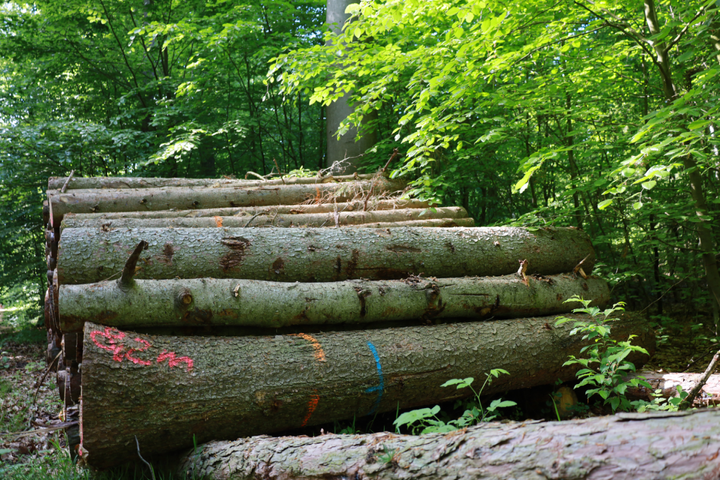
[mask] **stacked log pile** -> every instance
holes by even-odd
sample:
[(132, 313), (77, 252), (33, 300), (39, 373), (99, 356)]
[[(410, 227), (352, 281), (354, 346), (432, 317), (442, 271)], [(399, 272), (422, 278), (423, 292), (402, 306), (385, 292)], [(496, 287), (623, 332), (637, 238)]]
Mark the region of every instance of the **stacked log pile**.
[[(569, 325), (556, 326), (552, 316), (574, 308), (563, 301), (577, 294), (601, 306), (610, 300), (606, 282), (590, 275), (595, 261), (590, 238), (577, 228), (477, 228), (462, 207), (432, 208), (424, 202), (396, 198), (405, 185), (376, 175), (325, 179), (278, 179), (263, 181), (167, 179), (50, 179), (47, 211), (48, 292), (46, 298), (46, 322), (49, 334), (48, 360), (58, 366), (58, 384), (70, 418), (79, 404), (79, 451), (91, 465), (104, 468), (137, 456), (137, 440), (144, 454), (163, 453), (206, 441), (265, 433), (453, 399), (461, 392), (438, 387), (449, 378), (480, 376), (491, 368), (505, 368), (513, 375), (493, 383), (493, 392), (572, 379), (575, 369), (562, 364), (585, 344)], [(647, 326), (630, 318), (612, 333), (619, 339), (635, 333), (644, 347), (652, 349), (654, 336)]]

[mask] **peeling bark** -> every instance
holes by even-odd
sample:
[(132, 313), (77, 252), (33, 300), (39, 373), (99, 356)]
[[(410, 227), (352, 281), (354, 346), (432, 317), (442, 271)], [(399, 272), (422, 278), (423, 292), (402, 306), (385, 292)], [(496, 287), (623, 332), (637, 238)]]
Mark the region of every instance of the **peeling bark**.
[(100, 229), (65, 229), (59, 246), (57, 271), (61, 284), (93, 283), (117, 276), (136, 245), (143, 240), (150, 244), (140, 259), (135, 279), (210, 278), (239, 278), (280, 281), (337, 281), (356, 278), (377, 279), (394, 279), (421, 274), (440, 277), (493, 276), (515, 273), (520, 259), (529, 261), (528, 273), (553, 274), (571, 271), (584, 257), (583, 269), (589, 274), (594, 263), (594, 252), (589, 238), (584, 232), (570, 228), (546, 228), (531, 232), (525, 229), (510, 227), (458, 228), (408, 228), (386, 229), (356, 228), (339, 229), (225, 228), (201, 229), (118, 229), (105, 232)]
[(102, 228), (106, 229), (119, 228), (213, 228), (226, 227), (230, 228), (257, 227), (328, 227), (358, 225), (381, 222), (390, 223), (436, 219), (468, 219), (467, 211), (461, 207), (439, 207), (432, 209), (400, 209), (394, 210), (335, 212), (308, 214), (289, 214), (259, 213), (252, 216), (221, 216), (190, 218), (183, 217), (167, 218), (126, 218), (109, 220), (100, 218), (92, 219), (78, 219), (73, 215), (65, 216), (60, 228)]
[[(450, 378), (481, 377), (492, 368), (503, 368), (511, 374), (499, 377), (483, 391), (488, 394), (572, 379), (577, 366), (562, 366), (569, 354), (577, 355), (584, 343), (579, 335), (571, 335), (572, 323), (555, 326), (554, 318), (538, 318), (326, 333), (244, 337), (176, 337), (135, 334), (86, 322), (84, 333), (85, 340), (82, 367), (81, 421), (82, 455), (93, 467), (105, 468), (137, 457), (135, 435), (145, 454), (165, 453), (215, 439), (229, 439), (372, 414), (451, 400), (465, 395), (464, 390), (439, 387)], [(654, 334), (645, 322), (628, 319), (619, 321), (612, 329), (613, 338), (626, 338), (630, 332), (639, 336), (633, 342), (654, 351)]]
[(461, 318), (473, 319), (527, 317), (569, 312), (579, 305), (563, 302), (575, 294), (593, 302), (593, 306), (604, 306), (611, 298), (606, 281), (596, 278), (583, 279), (568, 274), (545, 277), (528, 277), (528, 286), (516, 275), (500, 277), (430, 279), (418, 278), (382, 281), (359, 280), (327, 283), (298, 283), (224, 279), (160, 280), (135, 280), (132, 288), (124, 289), (116, 281), (85, 285), (61, 285), (59, 302), (60, 326), (63, 332), (80, 331), (86, 321), (121, 328), (184, 326), (244, 326), (274, 328), (296, 325), (316, 325)]
[(550, 479), (611, 479), (615, 480), (714, 479), (720, 475), (720, 411), (707, 410), (691, 413), (622, 414), (563, 422), (536, 422), (490, 423), (447, 434), (430, 434), (421, 436), (397, 435), (385, 432), (367, 435), (325, 435), (318, 437), (255, 437), (228, 442), (214, 441), (184, 456), (180, 470), (190, 478), (206, 478), (216, 480), (322, 480), (332, 478), (391, 480), (399, 479), (434, 480), (454, 480), (461, 478), (545, 480)]
[(405, 187), (405, 182), (383, 179), (356, 182), (262, 186), (256, 187), (224, 187), (120, 189), (72, 190), (64, 193), (54, 190), (47, 191), (53, 225), (58, 227), (64, 215), (68, 213), (84, 213), (198, 209), (296, 204), (315, 199), (319, 202), (327, 196), (339, 201), (347, 201), (362, 197), (373, 186), (376, 194), (386, 193), (401, 190)]

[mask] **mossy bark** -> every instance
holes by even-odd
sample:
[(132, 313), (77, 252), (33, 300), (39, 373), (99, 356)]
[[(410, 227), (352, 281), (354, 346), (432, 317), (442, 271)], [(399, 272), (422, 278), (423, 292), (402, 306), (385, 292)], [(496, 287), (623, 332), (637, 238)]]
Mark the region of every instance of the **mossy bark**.
[(358, 225), (381, 222), (390, 223), (439, 219), (457, 219), (468, 218), (467, 211), (462, 207), (440, 207), (432, 209), (402, 209), (392, 210), (336, 212), (305, 214), (298, 213), (290, 214), (259, 213), (250, 217), (244, 216), (222, 216), (190, 218), (186, 217), (154, 218), (91, 219), (78, 219), (73, 215), (66, 216), (61, 225), (61, 229), (72, 228), (212, 228), (226, 227), (230, 228), (259, 227), (328, 227)]
[[(93, 189), (130, 189), (176, 187), (222, 187), (276, 185), (310, 184), (336, 182), (345, 182), (358, 180), (367, 180), (373, 178), (372, 174), (359, 175), (329, 176), (320, 178), (316, 177), (287, 177), (265, 180), (229, 179), (225, 178), (213, 179), (167, 178), (132, 177), (73, 177), (67, 184), (66, 190)], [(48, 183), (48, 190), (60, 190), (67, 181), (67, 177), (50, 177)]]
[(276, 480), (344, 478), (386, 480), (406, 479), (425, 480), (454, 480), (463, 478), (544, 480), (549, 479), (611, 479), (615, 480), (702, 479), (717, 478), (720, 471), (720, 413), (714, 409), (689, 413), (622, 414), (562, 422), (489, 423), (450, 433), (415, 436), (384, 432), (366, 435), (324, 435), (317, 437), (256, 437), (227, 442), (212, 442), (188, 453), (181, 462), (180, 474), (192, 478), (205, 478), (215, 480)]
[(90, 284), (61, 286), (59, 302), (60, 328), (65, 332), (80, 331), (86, 321), (121, 328), (180, 326), (243, 326), (275, 328), (297, 325), (319, 325), (458, 318), (472, 319), (526, 317), (568, 312), (580, 305), (563, 302), (575, 295), (591, 300), (594, 306), (604, 306), (611, 298), (606, 281), (596, 278), (582, 279), (570, 274), (527, 278), (527, 285), (516, 275), (497, 277), (469, 277), (432, 280), (421, 278), (380, 281), (356, 280), (327, 283), (297, 283), (226, 279), (136, 280), (131, 288), (122, 288), (117, 281)]
[(533, 231), (515, 227), (457, 228), (407, 228), (387, 229), (357, 228), (330, 229), (236, 228), (121, 229), (106, 231), (99, 229), (65, 229), (60, 243), (57, 270), (61, 284), (93, 283), (117, 276), (139, 241), (149, 242), (149, 249), (142, 253), (135, 279), (205, 278), (239, 278), (280, 281), (336, 281), (355, 278), (378, 279), (395, 279), (415, 275), (446, 277), (506, 275), (518, 271), (518, 259), (530, 262), (526, 273), (554, 274), (571, 271), (584, 259), (583, 267), (589, 275), (594, 263), (594, 252), (589, 238), (583, 231), (569, 228), (546, 228)]
[[(509, 371), (484, 389), (486, 394), (573, 379), (577, 366), (562, 366), (569, 354), (578, 355), (581, 347), (587, 344), (580, 335), (571, 335), (572, 322), (556, 326), (553, 317), (534, 318), (344, 332), (246, 337), (176, 337), (144, 335), (86, 323), (82, 371), (81, 421), (82, 455), (92, 466), (104, 468), (137, 458), (136, 436), (143, 454), (165, 453), (215, 439), (228, 439), (329, 422), (403, 408), (433, 404), (465, 396), (466, 391), (440, 387), (447, 379), (473, 377), (480, 379), (494, 367)], [(631, 333), (638, 335), (634, 342), (653, 352), (654, 340), (652, 329), (644, 322), (630, 320), (617, 322), (612, 335), (620, 339)]]
[(401, 199), (381, 200), (376, 197), (371, 197), (366, 206), (363, 200), (358, 200), (350, 202), (334, 202), (317, 204), (279, 205), (240, 207), (231, 207), (211, 209), (143, 211), (95, 213), (83, 214), (67, 214), (65, 218), (72, 218), (78, 220), (87, 220), (96, 219), (111, 220), (129, 218), (143, 219), (148, 218), (177, 218), (184, 217), (189, 218), (202, 217), (229, 216), (242, 217), (248, 219), (255, 215), (302, 214), (312, 214), (334, 212), (346, 212), (369, 211), (403, 209), (426, 209), (430, 207), (429, 203), (415, 199), (399, 200)]
[(64, 193), (55, 190), (47, 191), (53, 225), (57, 227), (66, 213), (86, 213), (139, 211), (205, 209), (211, 208), (298, 204), (314, 199), (318, 202), (330, 198), (343, 202), (364, 197), (372, 190), (376, 195), (401, 190), (406, 186), (404, 182), (381, 178), (368, 181), (313, 184), (279, 185), (246, 187), (208, 187), (125, 189), (71, 190)]

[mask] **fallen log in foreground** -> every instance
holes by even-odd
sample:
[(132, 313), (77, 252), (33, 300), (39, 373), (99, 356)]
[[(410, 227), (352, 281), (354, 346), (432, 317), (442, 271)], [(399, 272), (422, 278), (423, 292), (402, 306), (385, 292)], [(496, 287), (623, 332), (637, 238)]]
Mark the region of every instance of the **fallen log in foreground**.
[(60, 327), (63, 332), (80, 331), (86, 321), (121, 328), (176, 326), (246, 326), (276, 328), (294, 325), (312, 325), (462, 318), (474, 319), (542, 316), (571, 311), (580, 305), (563, 302), (574, 295), (593, 301), (593, 306), (603, 306), (611, 300), (607, 282), (598, 278), (582, 279), (571, 274), (527, 278), (527, 284), (518, 275), (499, 277), (469, 277), (438, 279), (414, 278), (382, 281), (354, 280), (326, 283), (298, 283), (227, 279), (137, 280), (129, 288), (116, 281), (79, 285), (60, 285), (59, 310)]
[(330, 182), (347, 182), (357, 180), (365, 180), (372, 179), (373, 174), (364, 174), (360, 175), (352, 175), (317, 177), (279, 177), (267, 180), (251, 179), (237, 179), (225, 178), (213, 179), (169, 178), (134, 177), (72, 177), (69, 182), (67, 177), (49, 177), (48, 184), (48, 190), (60, 190), (65, 186), (67, 190), (90, 189), (129, 189), (175, 187), (223, 187), (291, 184), (310, 184)]
[[(569, 354), (577, 355), (584, 343), (579, 335), (570, 335), (571, 322), (556, 327), (551, 317), (536, 318), (343, 332), (247, 337), (178, 337), (143, 335), (85, 323), (81, 412), (82, 455), (92, 467), (109, 467), (137, 457), (136, 435), (143, 454), (164, 453), (215, 439), (229, 439), (362, 416), (395, 409), (434, 404), (464, 396), (464, 391), (439, 386), (450, 378), (482, 377), (493, 368), (505, 368), (511, 375), (503, 375), (485, 389), (486, 394), (573, 379), (577, 366), (562, 366)], [(654, 351), (654, 334), (647, 323), (626, 318), (613, 327), (613, 336), (620, 339), (631, 333), (639, 336), (633, 342)]]
[(87, 219), (79, 219), (72, 215), (65, 216), (61, 225), (61, 229), (74, 228), (102, 228), (106, 229), (125, 228), (214, 228), (226, 227), (230, 228), (261, 227), (271, 226), (278, 227), (304, 226), (309, 227), (329, 227), (353, 225), (363, 225), (375, 222), (394, 222), (421, 221), (433, 219), (468, 219), (467, 211), (462, 207), (439, 207), (431, 209), (400, 209), (394, 210), (335, 212), (307, 214), (265, 214), (259, 213), (250, 217), (223, 216), (188, 218), (184, 217), (158, 218)]
[(229, 228), (193, 229), (136, 229), (103, 231), (99, 229), (65, 229), (59, 246), (57, 268), (60, 284), (94, 283), (118, 275), (140, 241), (149, 242), (149, 248), (141, 254), (135, 279), (203, 278), (242, 278), (279, 281), (336, 281), (355, 278), (378, 279), (404, 278), (413, 275), (452, 277), (505, 275), (518, 271), (518, 260), (528, 260), (527, 272), (548, 275), (572, 271), (582, 260), (585, 273), (589, 274), (594, 263), (594, 252), (589, 238), (583, 231), (570, 228), (547, 228), (534, 231), (511, 227), (448, 228), (424, 228), (410, 227), (387, 229), (352, 228), (340, 229)]
[(318, 437), (256, 437), (227, 442), (216, 441), (199, 447), (185, 457), (179, 470), (189, 478), (207, 478), (217, 480), (274, 480), (346, 478), (383, 480), (410, 479), (423, 480), (490, 479), (575, 479), (649, 480), (674, 479), (716, 479), (720, 474), (720, 411), (706, 410), (692, 413), (623, 414), (562, 422), (489, 423), (446, 434), (430, 434), (421, 436), (397, 435), (385, 432), (367, 435), (325, 435)]
[(254, 206), (299, 204), (309, 199), (320, 199), (326, 196), (341, 201), (349, 201), (359, 197), (365, 197), (371, 189), (376, 195), (401, 190), (405, 187), (405, 182), (381, 178), (376, 180), (355, 182), (264, 186), (256, 187), (222, 187), (121, 189), (73, 190), (63, 193), (52, 189), (47, 192), (53, 227), (58, 226), (64, 215), (68, 213), (122, 212), (143, 210), (148, 211), (159, 210)]
[(72, 218), (76, 220), (86, 220), (97, 219), (110, 220), (132, 218), (142, 219), (159, 218), (192, 218), (199, 217), (232, 216), (249, 218), (255, 215), (302, 214), (312, 214), (334, 212), (349, 212), (406, 209), (426, 209), (431, 207), (428, 202), (412, 199), (391, 199), (381, 200), (371, 196), (366, 206), (363, 200), (359, 200), (347, 202), (311, 204), (253, 206), (245, 207), (230, 207), (210, 209), (176, 210), (141, 211), (74, 214), (67, 214), (64, 218)]

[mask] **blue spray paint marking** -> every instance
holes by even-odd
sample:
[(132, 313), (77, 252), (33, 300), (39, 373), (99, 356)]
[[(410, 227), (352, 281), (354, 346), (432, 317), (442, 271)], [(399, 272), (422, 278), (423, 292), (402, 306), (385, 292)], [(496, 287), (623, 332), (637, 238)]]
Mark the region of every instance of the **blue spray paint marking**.
[(374, 357), (376, 364), (377, 371), (379, 378), (379, 383), (377, 386), (366, 389), (365, 392), (366, 393), (378, 392), (378, 395), (371, 409), (367, 415), (371, 415), (376, 411), (379, 406), (383, 394), (384, 388), (384, 382), (381, 364), (379, 356), (377, 351), (375, 347), (371, 342), (366, 342), (371, 351)]

